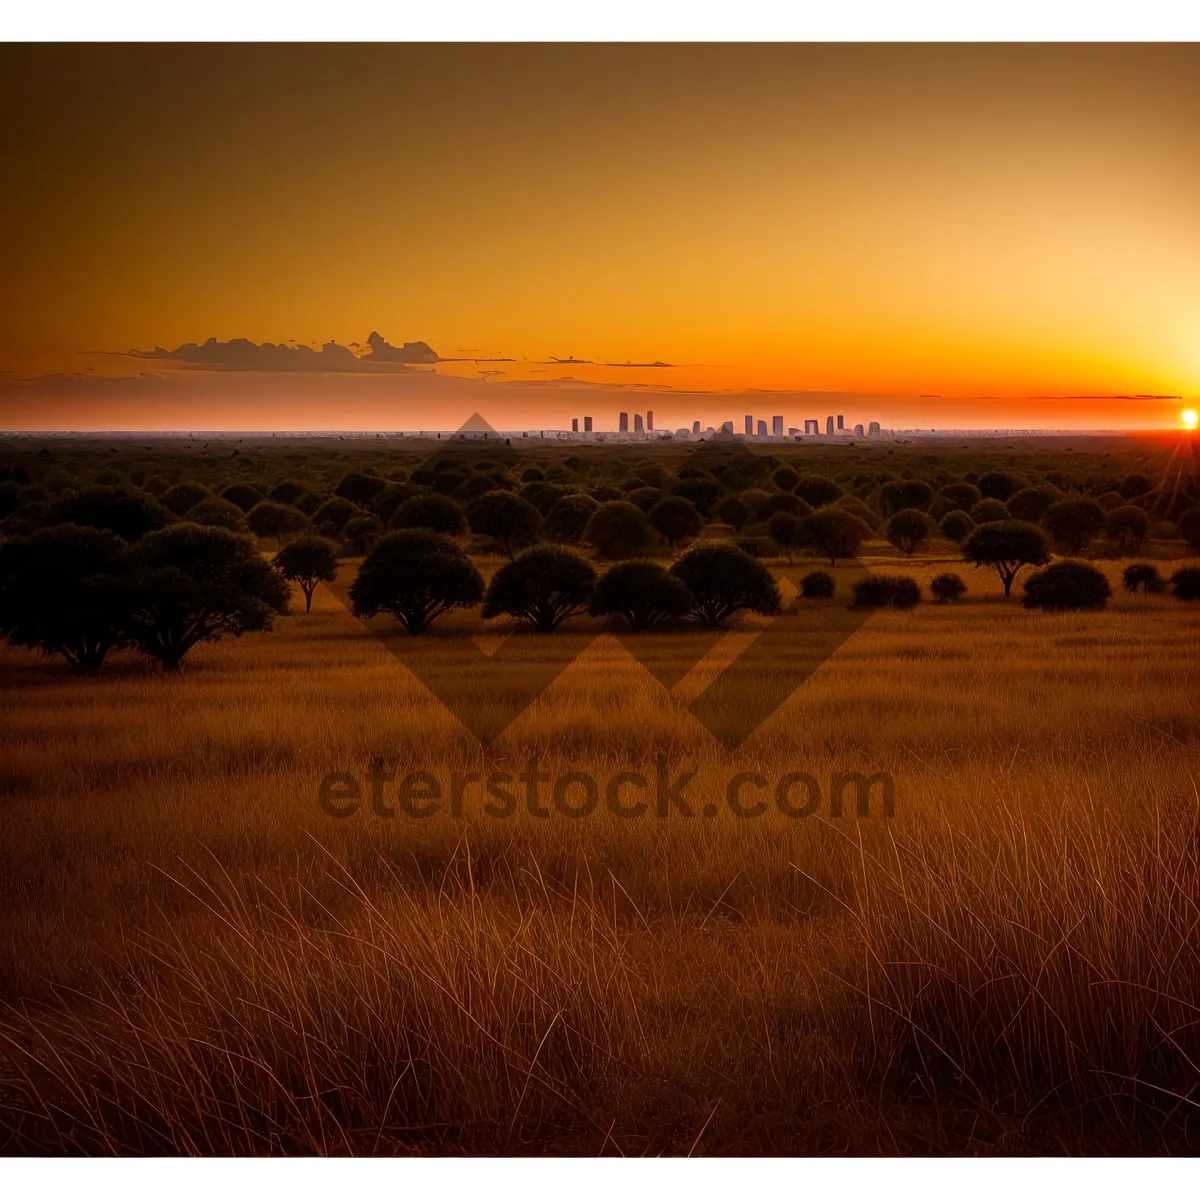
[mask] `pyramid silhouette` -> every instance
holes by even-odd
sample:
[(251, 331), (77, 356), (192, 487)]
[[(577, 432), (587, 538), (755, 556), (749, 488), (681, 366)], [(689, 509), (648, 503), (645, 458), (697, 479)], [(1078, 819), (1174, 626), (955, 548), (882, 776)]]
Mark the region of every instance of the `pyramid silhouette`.
[(495, 432), (494, 428), (476, 411), (472, 415), (459, 429), (457, 432), (461, 433), (468, 432)]

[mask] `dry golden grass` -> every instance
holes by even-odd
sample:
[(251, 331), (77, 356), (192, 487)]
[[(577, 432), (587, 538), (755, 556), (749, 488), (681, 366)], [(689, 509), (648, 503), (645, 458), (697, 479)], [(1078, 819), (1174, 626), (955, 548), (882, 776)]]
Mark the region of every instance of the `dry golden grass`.
[[(445, 1152), (1138, 1151), (1195, 1146), (1200, 1089), (1199, 613), (1167, 598), (1116, 598), (1102, 614), (1036, 615), (1002, 600), (996, 578), (965, 568), (969, 602), (873, 616), (746, 744), (729, 754), (611, 636), (598, 639), (486, 752), (327, 591), (272, 633), (198, 649), (174, 680), (122, 659), (90, 680), (14, 651), (0, 657), (6, 716), (2, 766), (0, 1022), (0, 1150), (250, 1153)], [(653, 770), (656, 755), (697, 774), (688, 799), (720, 806), (716, 818), (488, 819), (469, 798), (465, 818), (327, 818), (315, 799), (323, 775), (384, 761), (397, 771), (520, 770), (535, 756), (547, 772)], [(889, 771), (896, 780), (896, 816), (735, 819), (722, 794), (732, 773)], [(923, 583), (946, 564), (905, 564)]]

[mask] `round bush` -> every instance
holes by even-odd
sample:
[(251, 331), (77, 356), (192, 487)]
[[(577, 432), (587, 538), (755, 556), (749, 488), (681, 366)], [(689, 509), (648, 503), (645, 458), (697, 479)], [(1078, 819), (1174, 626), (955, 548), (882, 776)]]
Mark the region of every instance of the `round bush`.
[(1178, 599), (1191, 601), (1200, 599), (1200, 568), (1190, 567), (1180, 569), (1171, 577), (1172, 595)]
[(1066, 560), (1052, 565), (1030, 577), (1026, 583), (1022, 602), (1025, 607), (1061, 611), (1103, 608), (1111, 593), (1110, 584), (1101, 571), (1085, 562)]
[[(450, 537), (463, 533), (467, 527), (463, 511), (451, 500), (441, 495), (434, 494), (414, 497), (397, 506), (390, 523), (392, 529), (424, 529)], [(319, 513), (314, 520), (319, 525)]]
[(1148, 563), (1136, 563), (1126, 568), (1123, 573), (1123, 587), (1127, 593), (1160, 594), (1165, 590), (1165, 584), (1156, 567)]
[(960, 510), (953, 510), (943, 517), (940, 524), (940, 530), (943, 536), (954, 543), (959, 544), (964, 541), (975, 527), (975, 523), (967, 512)]
[(811, 599), (826, 599), (832, 597), (835, 592), (835, 583), (832, 577), (827, 572), (818, 570), (806, 574), (801, 581), (801, 593), (803, 597)]
[(961, 578), (955, 573), (945, 572), (934, 577), (930, 584), (930, 590), (937, 602), (942, 603), (956, 600), (967, 591), (967, 587)]
[(875, 608), (886, 607), (898, 609), (910, 609), (920, 602), (920, 588), (915, 580), (906, 576), (881, 574), (868, 576), (855, 582), (853, 586), (853, 608)]

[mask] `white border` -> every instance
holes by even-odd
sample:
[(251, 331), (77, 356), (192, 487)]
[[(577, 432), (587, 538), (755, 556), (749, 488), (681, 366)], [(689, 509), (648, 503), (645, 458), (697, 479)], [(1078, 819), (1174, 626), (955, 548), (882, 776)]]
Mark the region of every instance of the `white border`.
[(991, 0), (839, 0), (737, 0), (584, 0), (341, 0), (336, 4), (314, 0), (217, 0), (168, 4), (158, 0), (9, 0), (0, 9), (0, 39), (11, 41), (669, 41), (1200, 41), (1200, 5), (1184, 0)]

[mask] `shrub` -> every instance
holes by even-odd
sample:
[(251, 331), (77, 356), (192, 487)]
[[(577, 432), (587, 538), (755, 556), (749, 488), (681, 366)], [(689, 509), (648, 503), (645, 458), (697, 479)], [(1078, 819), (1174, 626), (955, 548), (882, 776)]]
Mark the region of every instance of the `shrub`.
[(776, 469), (772, 475), (772, 481), (776, 487), (783, 491), (792, 492), (800, 481), (800, 477), (793, 468), (785, 464)]
[(69, 524), (111, 531), (128, 543), (136, 542), (149, 533), (163, 528), (171, 522), (174, 514), (147, 493), (115, 487), (99, 487), (85, 490), (54, 502), (43, 516), (45, 525)]
[(209, 489), (197, 481), (183, 481), (168, 488), (163, 492), (160, 498), (162, 504), (177, 516), (183, 516), (200, 501), (211, 494)]
[[(660, 488), (652, 486), (644, 486), (633, 490), (626, 495), (626, 499), (647, 514), (664, 498), (664, 493)], [(684, 503), (689, 503), (680, 497), (679, 499)]]
[(896, 480), (886, 483), (881, 487), (879, 495), (880, 503), (886, 515), (909, 509), (927, 510), (934, 497), (933, 489), (922, 480)]
[(832, 597), (835, 593), (835, 582), (832, 576), (821, 570), (816, 570), (805, 575), (801, 580), (801, 593), (803, 597), (811, 599), (826, 599)]
[(1122, 553), (1135, 553), (1140, 550), (1150, 529), (1150, 518), (1141, 508), (1131, 505), (1122, 505), (1110, 512), (1105, 522), (1105, 532)]
[(978, 479), (977, 485), (983, 497), (1006, 501), (1015, 493), (1025, 487), (1025, 481), (1016, 476), (1003, 472), (992, 471), (986, 473)]
[(1179, 526), (1180, 536), (1194, 549), (1200, 552), (1200, 505), (1186, 509), (1179, 517)]
[(1042, 524), (1061, 551), (1070, 554), (1078, 554), (1085, 548), (1105, 524), (1105, 512), (1096, 501), (1088, 499), (1075, 499), (1056, 502), (1048, 507), (1042, 517)]
[(605, 502), (592, 514), (582, 536), (583, 541), (593, 546), (601, 558), (610, 560), (643, 557), (653, 552), (657, 545), (657, 536), (646, 515), (634, 505), (622, 500)]
[(334, 489), (335, 495), (342, 497), (363, 508), (370, 506), (375, 497), (387, 487), (387, 481), (374, 475), (352, 472), (343, 476)]
[(306, 530), (310, 524), (310, 519), (293, 506), (266, 500), (257, 505), (246, 515), (246, 522), (253, 533), (260, 537), (271, 537), (280, 538)]
[(353, 518), (344, 525), (339, 535), (339, 539), (346, 552), (351, 555), (366, 555), (374, 548), (384, 530), (382, 523), (373, 514)]
[(723, 494), (724, 490), (721, 485), (710, 479), (696, 478), (682, 478), (670, 488), (671, 494), (690, 501), (701, 515), (706, 517)]
[(1173, 597), (1182, 600), (1200, 600), (1200, 568), (1189, 567), (1180, 569), (1173, 574), (1170, 581)]
[(1104, 607), (1111, 591), (1107, 578), (1100, 570), (1085, 562), (1067, 560), (1053, 564), (1029, 578), (1025, 585), (1022, 602), (1025, 607), (1055, 610), (1095, 609)]
[(257, 504), (264, 499), (263, 493), (256, 487), (250, 484), (242, 483), (235, 483), (224, 488), (220, 494), (221, 498), (241, 509), (243, 513), (247, 512)]
[(364, 515), (363, 510), (351, 501), (341, 497), (333, 497), (323, 503), (311, 514), (314, 527), (326, 536), (335, 537), (340, 533), (341, 529), (350, 519)]
[(644, 561), (629, 561), (613, 565), (600, 579), (592, 599), (590, 614), (595, 617), (616, 613), (623, 616), (631, 627), (641, 629), (660, 623), (678, 620), (687, 614), (692, 604), (691, 594), (683, 583), (658, 564)]
[(276, 554), (273, 563), (285, 578), (299, 584), (305, 597), (305, 611), (310, 613), (312, 596), (318, 583), (331, 581), (335, 578), (337, 565), (337, 544), (329, 540), (315, 535), (306, 535), (297, 538), (284, 547)]
[(751, 509), (740, 496), (730, 495), (723, 499), (717, 507), (716, 514), (721, 521), (733, 528), (738, 533), (753, 514)]
[(891, 517), (885, 528), (885, 535), (890, 544), (900, 550), (902, 554), (909, 556), (927, 542), (931, 533), (931, 522), (925, 514), (918, 509), (910, 508), (901, 510)]
[(203, 526), (219, 528), (235, 533), (244, 533), (246, 529), (246, 516), (242, 509), (235, 504), (221, 497), (211, 495), (191, 508), (187, 515), (188, 522)]
[(541, 516), (546, 515), (553, 506), (565, 493), (565, 489), (559, 485), (543, 481), (535, 481), (521, 488), (519, 496), (533, 506)]
[(910, 609), (920, 602), (920, 588), (915, 580), (906, 576), (879, 574), (856, 580), (852, 587), (854, 608), (881, 608)]
[(671, 567), (670, 574), (684, 584), (693, 597), (689, 613), (708, 626), (720, 626), (737, 611), (746, 610), (770, 617), (779, 613), (781, 604), (778, 586), (768, 570), (738, 547), (721, 542), (698, 542), (689, 547)]
[(1160, 594), (1165, 590), (1165, 583), (1154, 565), (1147, 563), (1136, 563), (1126, 568), (1123, 573), (1123, 587), (1127, 593)]
[(934, 577), (930, 584), (930, 590), (938, 604), (956, 600), (967, 591), (967, 587), (960, 577), (956, 573), (944, 572)]
[(688, 538), (693, 538), (699, 534), (704, 525), (704, 520), (692, 502), (680, 495), (673, 494), (659, 501), (647, 514), (651, 526), (666, 540), (668, 549), (673, 549), (678, 542)]
[(1010, 519), (1010, 514), (1006, 504), (994, 498), (985, 498), (971, 508), (969, 514), (973, 521), (978, 525)]
[(596, 585), (596, 574), (590, 563), (575, 553), (558, 547), (538, 546), (524, 552), (498, 570), (489, 585), (484, 599), (483, 616), (489, 618), (505, 614), (527, 620), (537, 632), (551, 633), (566, 619), (587, 611)]
[(1127, 500), (1133, 500), (1151, 491), (1154, 486), (1154, 482), (1144, 475), (1139, 473), (1133, 473), (1126, 477), (1121, 486), (1121, 496)]
[(575, 543), (579, 541), (592, 515), (601, 505), (590, 496), (578, 492), (560, 497), (547, 513), (541, 529), (541, 536), (548, 541), (563, 543)]
[(975, 523), (967, 512), (959, 510), (955, 510), (946, 514), (942, 519), (940, 525), (940, 531), (945, 538), (957, 544), (961, 544), (969, 535), (975, 527)]
[(1015, 519), (1033, 522), (1039, 522), (1049, 507), (1063, 499), (1062, 491), (1051, 485), (1046, 484), (1024, 488), (1014, 493), (1007, 501), (1007, 507), (1010, 515)]
[(389, 524), (396, 510), (402, 503), (419, 495), (420, 491), (415, 485), (401, 481), (394, 481), (389, 483), (372, 498), (371, 509), (383, 524)]
[(840, 497), (842, 490), (836, 483), (824, 476), (817, 474), (802, 475), (791, 490), (813, 508), (819, 508), (831, 504)]
[(295, 481), (285, 480), (273, 487), (267, 497), (274, 502), (287, 505), (296, 505), (302, 497), (309, 495), (308, 489)]
[(805, 543), (805, 530), (803, 519), (787, 512), (776, 512), (768, 521), (768, 532), (772, 541), (786, 553), (789, 563), (793, 562), (793, 550)]
[(397, 530), (422, 529), (448, 536), (456, 536), (466, 531), (466, 522), (463, 512), (453, 501), (442, 495), (432, 494), (413, 497), (398, 506), (389, 523), (390, 527)]
[(487, 491), (472, 501), (467, 508), (466, 517), (471, 532), (495, 539), (501, 545), (507, 557), (512, 560), (513, 550), (533, 543), (542, 524), (542, 515), (534, 505), (521, 496), (502, 490)]
[(940, 488), (935, 498), (934, 509), (939, 519), (948, 513), (955, 510), (967, 511), (982, 499), (982, 495), (975, 485), (964, 482), (954, 482)]
[(412, 528), (389, 534), (380, 541), (365, 559), (350, 589), (353, 614), (364, 619), (384, 612), (394, 616), (411, 636), (419, 636), (438, 616), (457, 608), (469, 608), (478, 605), (484, 593), (483, 578), (462, 549), (446, 536), (426, 529)]
[(992, 566), (1000, 576), (1006, 596), (1010, 596), (1012, 584), (1020, 570), (1027, 565), (1041, 565), (1049, 560), (1045, 531), (1031, 523), (1012, 520), (1004, 520), (980, 525), (970, 534), (963, 547), (964, 560), (973, 562), (976, 567)]

